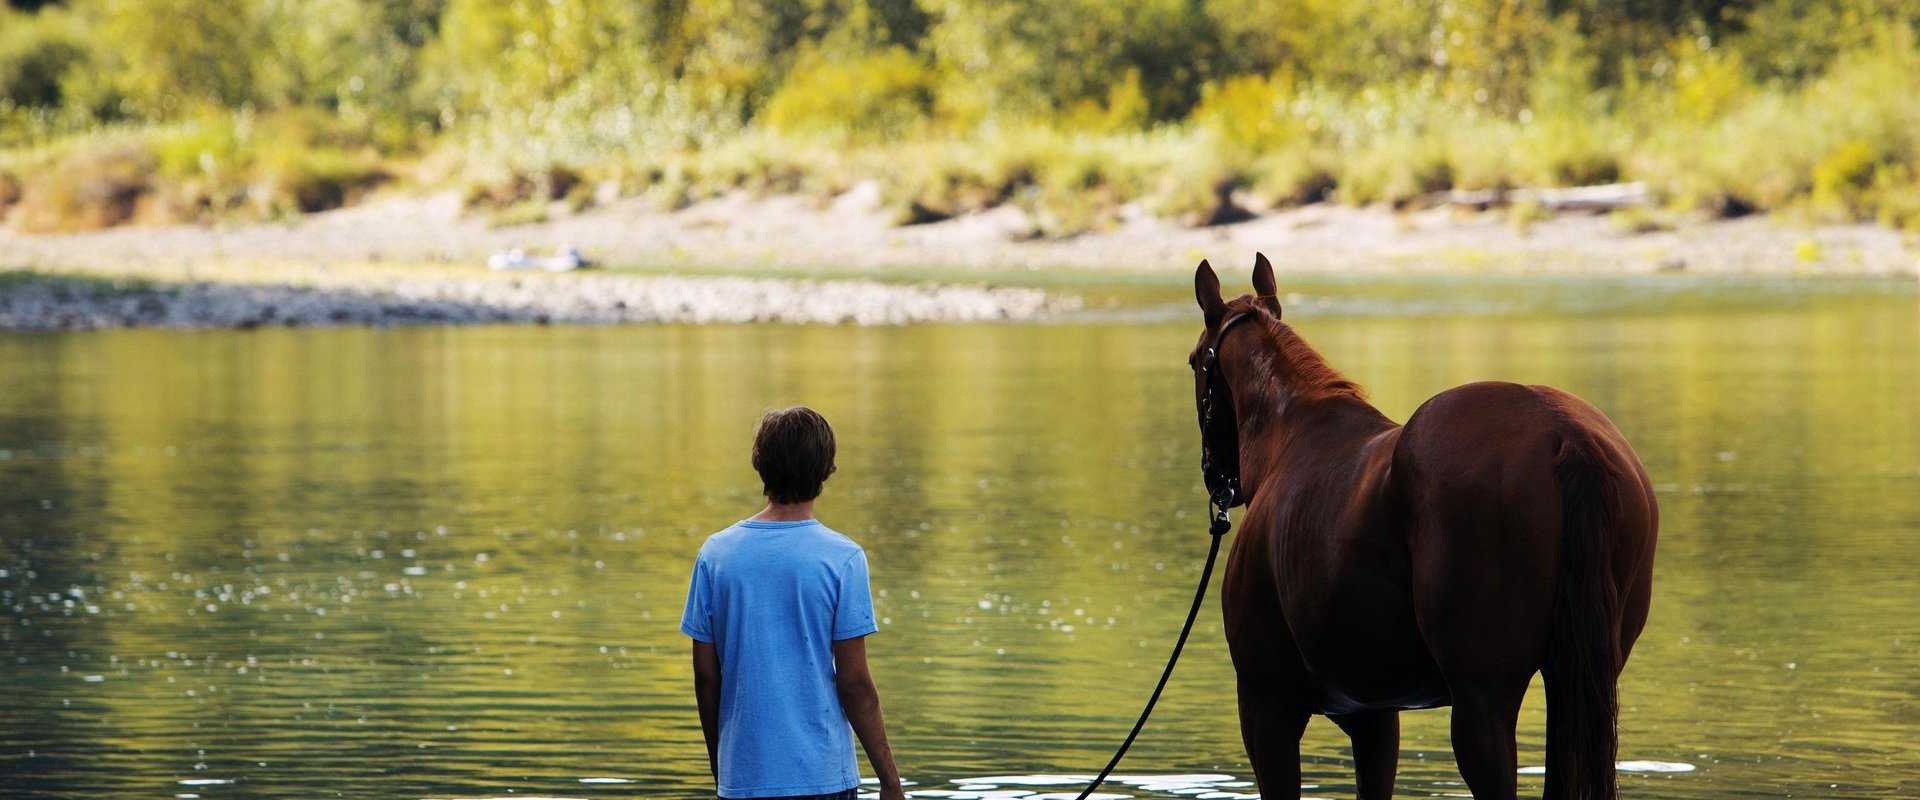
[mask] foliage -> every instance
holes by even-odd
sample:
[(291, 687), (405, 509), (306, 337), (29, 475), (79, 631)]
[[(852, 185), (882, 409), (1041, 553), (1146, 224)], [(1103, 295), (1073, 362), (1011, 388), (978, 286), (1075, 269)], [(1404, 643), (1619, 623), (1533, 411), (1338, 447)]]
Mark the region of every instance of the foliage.
[(843, 59), (829, 59), (817, 56), (806, 61), (790, 75), (760, 114), (768, 128), (803, 135), (822, 135), (837, 141), (887, 141), (913, 134), (926, 122), (932, 109), (935, 83), (932, 71), (917, 58), (900, 47), (889, 47), (875, 54)]
[(1291, 77), (1283, 73), (1278, 76), (1252, 75), (1236, 76), (1205, 88), (1201, 102), (1192, 115), (1193, 124), (1213, 132), (1227, 145), (1256, 152), (1284, 148), (1303, 134), (1293, 118), (1291, 106), (1293, 90)]
[(1676, 210), (1805, 209), (1826, 217), (1914, 225), (1920, 206), (1920, 10), (1907, 0), (1747, 0), (1521, 3), (1510, 0), (1291, 0), (1037, 0), (1023, 4), (975, 0), (72, 0), (0, 9), (0, 206), (18, 223), (43, 230), (131, 221), (269, 217), (336, 206), (398, 176), (463, 187), (472, 201), (495, 209), (564, 199), (576, 208), (612, 189), (674, 207), (727, 191), (832, 193), (873, 178), (901, 221), (924, 221), (1015, 203), (1032, 212), (1043, 234), (1113, 225), (1131, 206), (1196, 223), (1219, 219), (1237, 201), (1259, 206), (1331, 200), (1409, 204), (1445, 190), (1646, 180)]
[(151, 187), (153, 161), (150, 153), (136, 143), (128, 141), (108, 141), (98, 147), (82, 150), (55, 161), (51, 168), (35, 171), (22, 187), (17, 214), (21, 228), (33, 232), (60, 232), (103, 228), (127, 222), (133, 218), (141, 199)]
[(74, 72), (85, 69), (92, 54), (85, 42), (84, 29), (71, 15), (55, 11), (28, 15), (0, 8), (0, 99), (0, 111), (19, 109), (57, 109), (66, 101), (63, 85)]

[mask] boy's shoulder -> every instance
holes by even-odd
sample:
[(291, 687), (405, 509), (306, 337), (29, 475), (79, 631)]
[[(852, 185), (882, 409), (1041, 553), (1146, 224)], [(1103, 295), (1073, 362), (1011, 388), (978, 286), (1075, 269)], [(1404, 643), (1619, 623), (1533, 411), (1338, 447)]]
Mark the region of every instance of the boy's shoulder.
[(700, 550), (702, 558), (720, 555), (743, 549), (752, 549), (759, 545), (778, 545), (784, 550), (791, 550), (797, 546), (818, 553), (832, 553), (846, 556), (865, 551), (863, 547), (849, 537), (815, 520), (792, 522), (766, 522), (748, 519), (735, 523), (707, 537)]
[(816, 522), (815, 530), (817, 535), (829, 542), (853, 550), (859, 550), (864, 549), (851, 538), (842, 533), (827, 526)]

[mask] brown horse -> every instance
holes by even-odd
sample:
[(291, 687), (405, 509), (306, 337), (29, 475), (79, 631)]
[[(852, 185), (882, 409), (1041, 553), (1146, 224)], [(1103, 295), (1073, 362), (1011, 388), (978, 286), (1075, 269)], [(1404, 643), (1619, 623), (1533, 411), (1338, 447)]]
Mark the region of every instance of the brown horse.
[(1657, 507), (1645, 469), (1615, 426), (1593, 406), (1557, 388), (1480, 382), (1443, 391), (1399, 426), (1369, 404), (1360, 388), (1332, 368), (1282, 320), (1272, 267), (1261, 254), (1252, 277), (1258, 294), (1223, 302), (1217, 276), (1203, 260), (1194, 283), (1206, 326), (1192, 357), (1208, 491), (1222, 507), (1246, 505), (1240, 533), (1231, 545), (1222, 592), (1226, 632), (1235, 669), (1244, 743), (1265, 800), (1300, 797), (1299, 740), (1312, 714), (1329, 716), (1352, 740), (1360, 798), (1390, 798), (1397, 768), (1400, 710), (1452, 705), (1451, 735), (1458, 768), (1476, 799), (1516, 797), (1515, 727), (1521, 702), (1535, 671), (1544, 674), (1548, 709), (1546, 798), (1609, 800), (1615, 796), (1617, 678), (1649, 612)]

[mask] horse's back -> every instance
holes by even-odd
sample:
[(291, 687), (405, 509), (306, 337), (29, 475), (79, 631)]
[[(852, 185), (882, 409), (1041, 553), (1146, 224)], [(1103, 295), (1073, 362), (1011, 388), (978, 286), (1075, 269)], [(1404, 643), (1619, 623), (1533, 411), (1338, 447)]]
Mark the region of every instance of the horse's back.
[[(1612, 422), (1598, 409), (1577, 396), (1554, 387), (1496, 382), (1466, 384), (1434, 396), (1417, 409), (1404, 427), (1394, 455), (1393, 468), (1403, 497), (1433, 501), (1433, 492), (1478, 494), (1509, 503), (1553, 484), (1555, 465), (1577, 453), (1596, 458), (1608, 473), (1626, 482), (1622, 495), (1650, 495), (1650, 485), (1636, 455)], [(1557, 497), (1559, 488), (1547, 493)]]

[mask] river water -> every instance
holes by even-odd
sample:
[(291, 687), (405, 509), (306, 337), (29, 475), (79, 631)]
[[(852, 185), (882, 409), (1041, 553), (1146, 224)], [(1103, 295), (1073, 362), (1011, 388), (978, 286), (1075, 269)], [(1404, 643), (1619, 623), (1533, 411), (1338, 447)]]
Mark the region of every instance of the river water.
[[(868, 645), (901, 768), (922, 797), (1046, 797), (1102, 765), (1152, 687), (1198, 575), (1207, 540), (1186, 355), (1199, 328), (1182, 288), (1155, 284), (1118, 293), (1119, 307), (1051, 324), (879, 328), (775, 326), (278, 330), (0, 335), (0, 798), (710, 797), (679, 615), (693, 555), (705, 535), (758, 509), (758, 486), (746, 459), (752, 423), (767, 408), (809, 403), (836, 424), (842, 457), (818, 513), (870, 551), (881, 631)], [(1323, 279), (1289, 298), (1289, 320), (1397, 420), (1434, 392), (1470, 380), (1558, 384), (1605, 409), (1634, 443), (1655, 480), (1664, 516), (1652, 618), (1622, 681), (1623, 797), (1920, 797), (1920, 303), (1911, 287), (1876, 283), (1463, 280), (1391, 285)], [(1210, 602), (1166, 697), (1108, 793), (1126, 797), (1250, 797), (1216, 604)], [(1462, 796), (1441, 710), (1405, 714), (1402, 797)], [(1308, 796), (1352, 796), (1345, 740), (1322, 719), (1306, 735)], [(1538, 684), (1521, 721), (1522, 765), (1543, 763)]]

